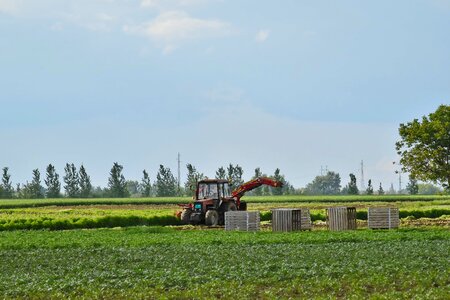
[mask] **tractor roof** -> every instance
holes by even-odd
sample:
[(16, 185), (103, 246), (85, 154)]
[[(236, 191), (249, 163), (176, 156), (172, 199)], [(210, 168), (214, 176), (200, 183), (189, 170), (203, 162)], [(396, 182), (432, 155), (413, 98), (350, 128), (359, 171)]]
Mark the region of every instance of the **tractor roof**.
[(197, 183), (205, 183), (209, 184), (214, 183), (228, 183), (228, 180), (224, 179), (203, 179), (205, 180), (201, 180)]

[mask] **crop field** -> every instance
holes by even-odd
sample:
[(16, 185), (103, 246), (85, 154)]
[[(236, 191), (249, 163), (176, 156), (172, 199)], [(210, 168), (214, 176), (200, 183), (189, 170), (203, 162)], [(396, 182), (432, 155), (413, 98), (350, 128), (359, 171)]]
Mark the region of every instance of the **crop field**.
[(450, 292), (450, 235), (447, 229), (406, 229), (386, 231), (359, 230), (350, 232), (337, 232), (321, 231), (286, 233), (261, 232), (257, 233), (227, 232), (220, 230), (194, 230), (186, 231), (160, 227), (135, 227), (129, 228), (59, 231), (16, 231), (0, 233), (0, 257), (2, 264), (0, 275), (0, 293), (6, 298), (58, 299), (63, 298), (157, 298), (180, 299), (212, 298), (235, 299), (286, 299), (290, 298), (321, 299), (330, 298), (447, 299)]
[[(259, 210), (264, 224), (270, 223), (270, 209), (282, 207), (309, 207), (316, 226), (309, 232), (272, 233), (266, 225), (258, 233), (226, 232), (221, 228), (208, 228), (200, 226), (181, 226), (174, 213), (180, 208), (175, 204), (190, 199), (110, 199), (0, 200), (0, 256), (2, 271), (0, 275), (0, 294), (3, 298), (54, 299), (68, 298), (111, 299), (153, 299), (157, 298), (178, 299), (218, 298), (229, 299), (317, 299), (342, 298), (409, 299), (413, 298), (446, 299), (450, 291), (450, 199), (446, 197), (407, 197), (395, 198), (373, 197), (372, 201), (351, 197), (341, 197), (332, 203), (331, 199), (283, 197), (246, 197), (249, 210)], [(324, 231), (325, 207), (343, 205), (356, 206), (358, 211), (358, 230), (345, 232)], [(400, 208), (401, 230), (366, 230), (367, 207), (392, 205)]]
[[(180, 208), (174, 203), (185, 202), (186, 198), (159, 198), (137, 199), (92, 199), (82, 200), (78, 199), (22, 200), (0, 200), (0, 231), (23, 229), (71, 229), (136, 226), (141, 225), (151, 226), (160, 225), (181, 225), (175, 214)], [(313, 221), (326, 221), (325, 208), (332, 206), (355, 206), (357, 210), (357, 219), (362, 220), (367, 220), (367, 207), (393, 205), (400, 208), (400, 215), (402, 219), (412, 219), (428, 218), (437, 222), (428, 220), (425, 224), (435, 223), (441, 225), (450, 226), (450, 200), (447, 196), (421, 197), (398, 196), (393, 198), (377, 197), (370, 197), (372, 201), (365, 201), (353, 196), (339, 196), (337, 202), (325, 202), (319, 198), (306, 197), (305, 199), (292, 196), (281, 196), (277, 197), (271, 196), (272, 203), (267, 197), (249, 197), (243, 198), (249, 202), (248, 209), (261, 211), (261, 220), (268, 221), (272, 218), (270, 209), (284, 207), (307, 207), (311, 209), (311, 216)], [(302, 201), (294, 202), (295, 198)], [(397, 198), (396, 202), (390, 201)], [(304, 201), (307, 198), (309, 202)]]

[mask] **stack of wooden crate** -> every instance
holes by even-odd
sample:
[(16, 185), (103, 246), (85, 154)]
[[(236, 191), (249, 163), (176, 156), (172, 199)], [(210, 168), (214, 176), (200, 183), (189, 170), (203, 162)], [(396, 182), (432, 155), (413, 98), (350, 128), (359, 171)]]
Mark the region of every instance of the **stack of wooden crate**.
[(399, 209), (394, 207), (368, 207), (368, 228), (375, 229), (385, 229), (398, 228), (400, 223), (399, 216)]
[(353, 230), (357, 228), (356, 223), (356, 207), (331, 207), (326, 209), (327, 217), (327, 223), (329, 230), (335, 231), (346, 230)]
[(225, 213), (225, 230), (253, 231), (258, 231), (260, 222), (260, 215), (259, 211), (229, 211)]
[(283, 208), (281, 209), (276, 209), (272, 210), (272, 231), (287, 231), (310, 230), (312, 226), (311, 221), (309, 208), (300, 208), (296, 209), (288, 208)]

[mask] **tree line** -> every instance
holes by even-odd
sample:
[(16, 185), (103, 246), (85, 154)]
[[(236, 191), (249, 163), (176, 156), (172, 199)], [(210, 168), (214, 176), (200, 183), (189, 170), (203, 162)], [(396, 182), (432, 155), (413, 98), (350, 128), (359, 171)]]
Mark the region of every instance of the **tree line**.
[[(160, 165), (154, 182), (151, 181), (148, 171), (143, 169), (141, 181), (131, 180), (126, 180), (123, 174), (123, 166), (115, 161), (109, 173), (108, 184), (106, 188), (94, 187), (84, 165), (77, 168), (72, 162), (65, 165), (62, 181), (54, 166), (50, 163), (46, 168), (45, 176), (42, 183), (40, 169), (32, 169), (32, 180), (23, 184), (18, 184), (14, 187), (11, 180), (11, 175), (8, 167), (3, 167), (2, 180), (0, 186), (0, 199), (11, 199), (15, 198), (22, 199), (59, 198), (63, 197), (70, 198), (92, 198), (109, 197), (114, 198), (137, 197), (157, 197), (190, 196), (194, 194), (197, 181), (208, 178), (191, 164), (187, 164), (187, 179), (183, 186), (177, 181), (170, 168)], [(294, 188), (276, 168), (274, 174), (269, 176), (261, 172), (260, 168), (256, 168), (252, 179), (262, 176), (267, 176), (284, 183), (283, 189), (275, 189), (271, 187), (260, 187), (249, 193), (255, 195), (270, 195), (293, 194), (297, 192)], [(215, 179), (228, 179), (234, 189), (244, 183), (243, 176), (244, 172), (242, 166), (230, 164), (226, 168), (219, 167), (215, 174)]]

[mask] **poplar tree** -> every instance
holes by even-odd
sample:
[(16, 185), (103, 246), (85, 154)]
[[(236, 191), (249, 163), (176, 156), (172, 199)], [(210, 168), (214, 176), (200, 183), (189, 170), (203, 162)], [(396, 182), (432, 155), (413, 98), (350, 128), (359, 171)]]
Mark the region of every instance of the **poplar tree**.
[(108, 182), (109, 193), (111, 197), (118, 198), (123, 198), (128, 196), (129, 194), (126, 185), (126, 181), (124, 175), (122, 174), (123, 166), (115, 162), (110, 172), (110, 176)]
[(145, 169), (143, 171), (143, 177), (141, 183), (142, 196), (145, 197), (149, 197), (151, 196), (152, 188), (151, 181), (149, 175)]
[(385, 193), (383, 188), (382, 187), (381, 181), (380, 183), (378, 191), (379, 196), (380, 195), (384, 195)]
[(13, 188), (11, 180), (10, 181), (11, 176), (8, 172), (9, 168), (7, 167), (5, 167), (1, 170), (3, 170), (2, 180), (2, 184), (0, 186), (0, 197), (5, 199), (9, 199), (13, 198), (14, 192), (14, 188)]
[(56, 173), (55, 168), (52, 164), (49, 164), (46, 170), (46, 177), (44, 181), (47, 186), (47, 189), (46, 194), (47, 198), (58, 198), (60, 197), (60, 193), (61, 185), (59, 179), (59, 175)]
[(189, 195), (191, 195), (195, 193), (197, 184), (198, 181), (204, 178), (203, 174), (198, 172), (195, 167), (191, 164), (187, 164), (186, 166), (188, 171), (186, 183), (185, 181), (185, 191), (188, 192), (189, 190)]
[(177, 182), (169, 168), (166, 168), (162, 165), (161, 164), (157, 175), (156, 184), (156, 195), (159, 197), (176, 196), (177, 192)]
[(78, 173), (79, 183), (79, 196), (82, 198), (87, 198), (91, 196), (92, 191), (92, 187), (91, 180), (86, 171), (84, 166), (82, 165), (81, 165)]
[(224, 168), (222, 167), (221, 167), (216, 171), (216, 175), (215, 178), (218, 179), (226, 179), (226, 172)]
[(65, 184), (64, 188), (67, 196), (69, 198), (74, 198), (79, 197), (79, 179), (78, 174), (76, 168), (74, 164), (68, 164), (67, 162), (65, 169), (65, 176), (63, 177)]
[(40, 173), (38, 169), (34, 169), (32, 172), (33, 172), (33, 176), (32, 181), (28, 186), (30, 195), (30, 198), (42, 198), (45, 196), (44, 195), (42, 191), (41, 181), (40, 177)]
[(369, 195), (373, 195), (374, 192), (371, 179), (369, 179), (368, 184), (368, 186), (366, 190), (366, 194)]

